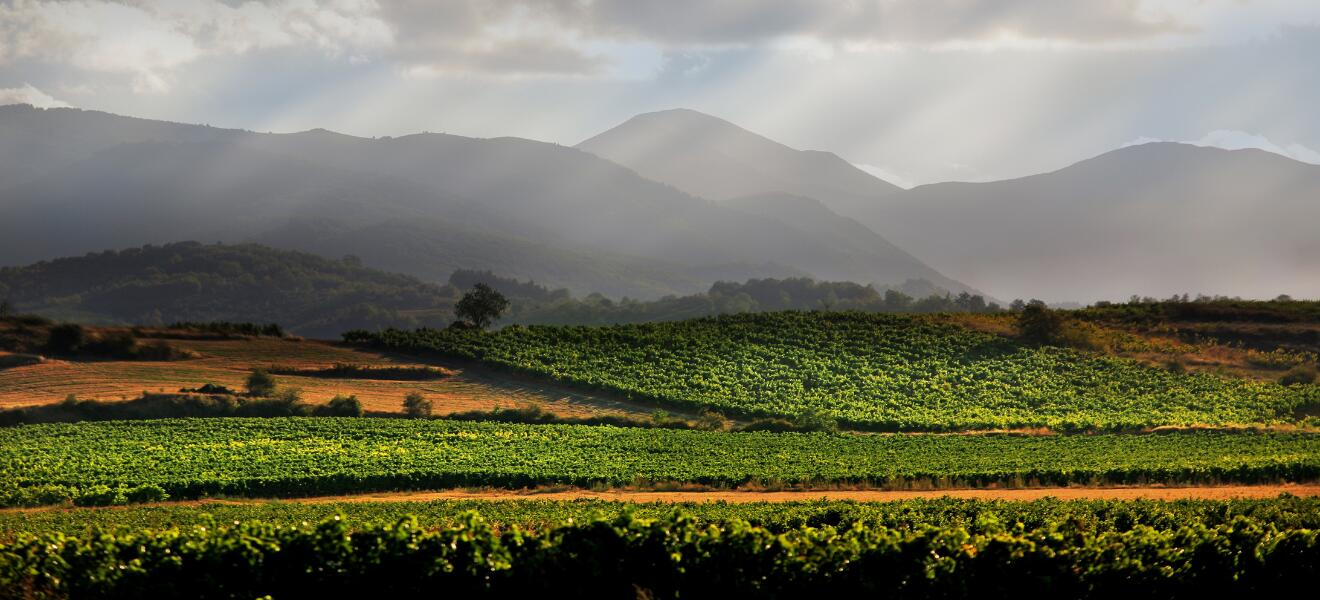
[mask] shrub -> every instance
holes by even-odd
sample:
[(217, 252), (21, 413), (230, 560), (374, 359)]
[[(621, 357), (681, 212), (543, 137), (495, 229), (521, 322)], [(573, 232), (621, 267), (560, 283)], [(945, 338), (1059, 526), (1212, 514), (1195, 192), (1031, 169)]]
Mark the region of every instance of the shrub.
[(697, 423), (697, 428), (710, 431), (725, 431), (731, 428), (731, 422), (728, 418), (721, 414), (713, 411), (704, 411), (700, 416)]
[(49, 331), (46, 346), (52, 353), (71, 354), (81, 350), (87, 341), (87, 334), (82, 326), (74, 323), (67, 323), (54, 326)]
[(793, 421), (799, 431), (813, 431), (838, 432), (838, 425), (837, 420), (833, 418), (827, 413), (818, 409), (810, 409), (796, 416)]
[(129, 489), (124, 495), (128, 503), (162, 502), (169, 499), (169, 496), (161, 486), (154, 484), (148, 484)]
[(344, 395), (336, 395), (324, 405), (319, 407), (315, 410), (315, 414), (322, 416), (347, 417), (361, 417), (364, 411), (360, 402), (354, 395), (342, 396)]
[(1017, 324), (1021, 338), (1029, 342), (1041, 344), (1052, 344), (1058, 342), (1063, 332), (1063, 318), (1057, 313), (1038, 300), (1034, 300), (1027, 304), (1018, 315)]
[(428, 417), (432, 414), (433, 406), (432, 402), (424, 397), (420, 392), (414, 391), (406, 395), (403, 402), (403, 412), (408, 416), (412, 418), (424, 418)]
[(96, 485), (82, 489), (73, 499), (73, 503), (78, 506), (108, 506), (127, 503), (127, 497), (124, 492), (123, 488), (114, 488), (104, 485)]
[(288, 388), (280, 390), (269, 397), (248, 400), (239, 405), (235, 416), (266, 417), (293, 416), (302, 416), (312, 413), (311, 408), (302, 402), (300, 390), (293, 388)]
[(1316, 382), (1317, 378), (1317, 370), (1314, 366), (1308, 365), (1298, 365), (1285, 373), (1279, 380), (1282, 385), (1297, 385), (1310, 384)]
[(84, 350), (95, 355), (127, 358), (135, 356), (138, 343), (137, 339), (129, 332), (107, 332), (84, 344)]
[(249, 395), (259, 397), (265, 397), (273, 395), (276, 389), (276, 381), (269, 373), (262, 369), (253, 369), (246, 381), (246, 387)]

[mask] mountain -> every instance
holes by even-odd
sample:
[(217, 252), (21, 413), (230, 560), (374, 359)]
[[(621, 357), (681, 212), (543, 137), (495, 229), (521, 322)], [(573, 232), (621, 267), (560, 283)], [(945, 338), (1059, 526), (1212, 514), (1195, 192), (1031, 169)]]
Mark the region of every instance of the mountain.
[(875, 203), (877, 198), (900, 192), (901, 188), (866, 173), (833, 153), (794, 149), (715, 117), (689, 109), (675, 109), (638, 115), (615, 127), (580, 143), (577, 147), (633, 169), (645, 177), (667, 183), (695, 195), (718, 200), (769, 193), (785, 193), (814, 198), (839, 213)]
[(1038, 297), (1051, 300), (1125, 299), (1131, 294), (1167, 296), (1176, 293), (1220, 293), (1270, 297), (1285, 292), (1302, 298), (1320, 296), (1320, 167), (1258, 150), (1226, 150), (1173, 143), (1155, 143), (1119, 149), (1050, 173), (992, 183), (943, 183), (922, 186), (885, 198), (870, 209), (849, 215), (950, 275), (1002, 297)]
[(0, 267), (0, 299), (9, 299), (17, 310), (88, 322), (160, 325), (181, 321), (277, 322), (296, 334), (332, 338), (352, 328), (442, 326), (452, 321), (452, 307), (459, 291), (454, 287), (429, 285), (411, 277), (369, 269), (352, 260), (331, 260), (304, 253), (275, 250), (255, 245), (204, 245), (193, 241), (156, 246), (146, 246), (41, 262), (23, 267)]
[(7, 186), (0, 189), (0, 263), (15, 264), (98, 249), (183, 239), (259, 242), (336, 257), (356, 253), (371, 266), (433, 279), (453, 268), (487, 269), (579, 290), (646, 298), (701, 291), (717, 279), (811, 276), (891, 285), (919, 275), (886, 267), (903, 261), (858, 262), (853, 249), (822, 232), (809, 232), (775, 218), (729, 208), (642, 177), (631, 170), (582, 150), (516, 138), (477, 139), (435, 133), (373, 140), (317, 130), (293, 134), (268, 134), (148, 121), (86, 111), (9, 106), (0, 110), (0, 156), (18, 156), (28, 147), (41, 158), (4, 166)]

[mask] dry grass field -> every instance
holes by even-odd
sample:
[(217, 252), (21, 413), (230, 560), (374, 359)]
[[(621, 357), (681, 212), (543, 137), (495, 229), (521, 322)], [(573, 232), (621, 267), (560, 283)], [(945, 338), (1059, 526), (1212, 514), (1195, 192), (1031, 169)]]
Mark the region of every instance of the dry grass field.
[(405, 394), (418, 390), (433, 402), (435, 414), (514, 407), (532, 403), (558, 415), (576, 417), (610, 414), (640, 416), (649, 415), (652, 409), (500, 373), (439, 362), (354, 349), (323, 341), (264, 338), (214, 340), (166, 339), (172, 346), (197, 353), (198, 358), (164, 362), (109, 360), (68, 360), (50, 359), (38, 364), (0, 369), (0, 409), (59, 402), (72, 393), (81, 399), (128, 400), (145, 392), (173, 392), (211, 382), (239, 390), (251, 369), (275, 366), (298, 369), (322, 369), (340, 363), (376, 367), (439, 367), (452, 375), (443, 379), (419, 381), (335, 378), (281, 375), (275, 376), (280, 386), (300, 389), (306, 402), (320, 404), (339, 394), (357, 396), (367, 411), (399, 411)]

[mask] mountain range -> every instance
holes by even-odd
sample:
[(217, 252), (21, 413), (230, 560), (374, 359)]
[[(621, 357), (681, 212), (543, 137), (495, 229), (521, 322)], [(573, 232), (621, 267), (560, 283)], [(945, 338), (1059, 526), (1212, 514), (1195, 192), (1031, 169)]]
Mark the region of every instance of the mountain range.
[(686, 109), (640, 115), (578, 145), (654, 179), (732, 205), (742, 205), (746, 196), (788, 192), (813, 198), (838, 215), (851, 219), (948, 276), (999, 297), (1084, 301), (1127, 299), (1130, 294), (1167, 296), (1178, 292), (1268, 297), (1285, 293), (1320, 298), (1320, 167), (1259, 150), (1229, 150), (1174, 143), (1155, 143), (1121, 148), (1050, 173), (988, 183), (937, 183), (906, 190), (884, 183), (830, 153), (795, 150), (722, 120)]
[(1001, 182), (932, 184), (905, 190), (870, 175), (830, 152), (796, 150), (717, 118), (687, 109), (641, 114), (574, 147), (516, 138), (483, 139), (428, 133), (392, 138), (361, 138), (322, 130), (273, 134), (146, 120), (91, 111), (0, 106), (0, 265), (13, 265), (106, 249), (183, 240), (251, 242), (338, 258), (353, 254), (365, 265), (439, 282), (458, 269), (484, 270), (574, 291), (647, 299), (705, 291), (714, 281), (793, 277), (860, 282), (924, 297), (932, 291), (1083, 301), (1180, 292), (1320, 296), (1320, 237), (1313, 232), (1320, 213), (1320, 168), (1256, 150), (1230, 151), (1176, 144), (1125, 147), (1054, 172)]

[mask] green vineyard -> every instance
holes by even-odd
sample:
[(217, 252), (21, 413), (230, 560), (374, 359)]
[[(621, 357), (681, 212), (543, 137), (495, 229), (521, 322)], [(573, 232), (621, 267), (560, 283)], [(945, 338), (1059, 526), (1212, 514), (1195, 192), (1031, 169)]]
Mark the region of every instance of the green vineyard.
[(1010, 340), (918, 317), (874, 314), (786, 312), (709, 318), (681, 322), (599, 327), (510, 327), (488, 334), (450, 330), (350, 332), (346, 340), (391, 349), (428, 352), (480, 361), (521, 372), (689, 410), (709, 409), (739, 416), (791, 416), (819, 410), (854, 428), (890, 431), (938, 431), (1032, 427), (1047, 427), (1063, 430), (1116, 430), (1173, 425), (1221, 425), (1293, 422), (1306, 409), (1320, 406), (1320, 385), (1291, 386), (1198, 374), (1182, 374), (1067, 349), (1023, 346)]
[(24, 535), (0, 547), (0, 598), (109, 598), (132, 597), (227, 598), (286, 597), (433, 597), (437, 592), (459, 596), (530, 597), (545, 594), (561, 597), (802, 597), (808, 594), (884, 596), (890, 598), (1116, 597), (1165, 598), (1197, 593), (1283, 593), (1309, 586), (1320, 572), (1320, 530), (1280, 529), (1268, 521), (1239, 517), (1218, 525), (1193, 522), (1171, 526), (1095, 530), (1068, 519), (1050, 520), (1035, 529), (983, 519), (975, 527), (798, 526), (775, 531), (734, 520), (719, 525), (702, 524), (681, 512), (655, 521), (626, 514), (611, 520), (591, 520), (530, 535), (514, 527), (499, 532), (473, 513), (444, 528), (428, 529), (408, 518), (389, 525), (352, 526), (339, 516), (316, 525), (229, 524), (69, 538), (60, 534)]
[(1128, 531), (1142, 526), (1163, 530), (1189, 526), (1219, 527), (1241, 519), (1281, 529), (1320, 529), (1320, 498), (1287, 496), (1267, 499), (1153, 501), (1149, 500), (1072, 500), (1044, 499), (1024, 502), (944, 498), (878, 502), (833, 501), (640, 503), (593, 500), (461, 500), (303, 503), (286, 501), (121, 507), (113, 510), (91, 508), (39, 511), (0, 511), (0, 542), (16, 537), (19, 532), (77, 535), (93, 532), (130, 532), (241, 522), (257, 522), (285, 526), (321, 522), (338, 516), (355, 529), (375, 525), (389, 525), (411, 517), (428, 530), (458, 525), (468, 512), (477, 512), (495, 528), (539, 531), (596, 519), (612, 520), (627, 515), (651, 519), (665, 518), (678, 511), (699, 524), (722, 525), (738, 519), (777, 533), (801, 527), (882, 527), (899, 530), (914, 530), (930, 527), (961, 527), (974, 534), (989, 533), (1008, 527), (1035, 530), (1067, 523), (1095, 532)]
[(90, 494), (116, 504), (115, 489), (125, 496), (159, 490), (175, 499), (213, 495), (298, 496), (380, 490), (494, 486), (515, 488), (549, 484), (621, 486), (676, 482), (730, 487), (746, 483), (904, 485), (1059, 485), (1158, 481), (1169, 483), (1308, 481), (1320, 477), (1320, 434), (1206, 432), (1141, 435), (1014, 436), (1010, 435), (882, 435), (728, 432), (563, 425), (526, 425), (436, 420), (302, 417), (193, 419), (34, 425), (0, 430), (0, 479), (12, 484), (1, 501), (9, 505), (56, 503)]

